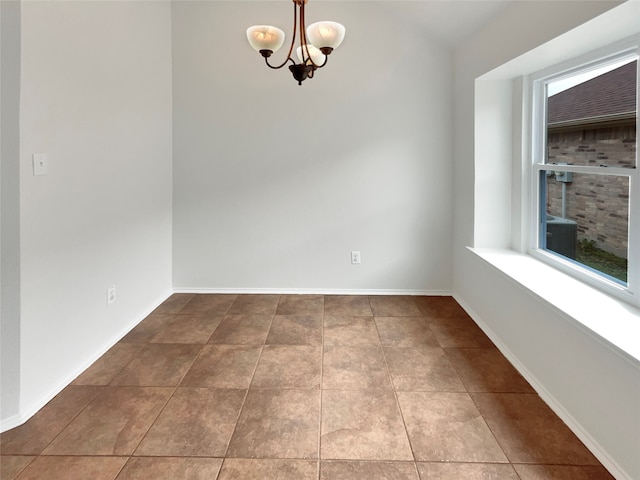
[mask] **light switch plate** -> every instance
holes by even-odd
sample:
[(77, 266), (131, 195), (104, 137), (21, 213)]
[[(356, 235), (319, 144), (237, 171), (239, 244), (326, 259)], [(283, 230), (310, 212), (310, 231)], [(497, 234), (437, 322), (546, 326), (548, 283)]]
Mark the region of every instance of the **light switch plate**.
[(48, 171), (48, 157), (46, 153), (33, 153), (33, 175), (36, 176), (47, 175)]

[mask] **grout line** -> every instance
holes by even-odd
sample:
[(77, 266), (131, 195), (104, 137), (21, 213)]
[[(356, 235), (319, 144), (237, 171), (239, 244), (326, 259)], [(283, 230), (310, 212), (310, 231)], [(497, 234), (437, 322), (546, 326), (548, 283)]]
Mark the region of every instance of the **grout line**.
[[(416, 461), (413, 462), (413, 463), (417, 479), (421, 479), (421, 476), (418, 469), (418, 462)], [(415, 456), (414, 459), (415, 460)]]
[(510, 462), (509, 465), (510, 465), (512, 469), (515, 474), (516, 478), (520, 480), (527, 480), (520, 476), (520, 475), (516, 469), (513, 463)]
[(278, 309), (280, 306), (281, 300), (282, 302), (283, 295), (279, 295), (278, 298), (278, 303), (277, 301), (276, 306), (274, 311), (274, 315), (277, 315)]
[(220, 314), (215, 313), (217, 314), (211, 314), (213, 318), (214, 317), (220, 317), (220, 318), (217, 324), (211, 332), (211, 333), (204, 343), (203, 345), (203, 349), (200, 351), (204, 350), (204, 346), (209, 345), (209, 342), (215, 333), (218, 328), (222, 323), (224, 319), (225, 315), (224, 313)]
[[(146, 344), (139, 344), (135, 343), (129, 345), (136, 345), (136, 351), (129, 361), (112, 376), (106, 384), (105, 386), (110, 386), (114, 379), (124, 371), (137, 357), (143, 353), (146, 348)], [(120, 344), (118, 342), (116, 345)], [(104, 354), (108, 353), (108, 351)], [(105, 357), (104, 356), (99, 358)], [(89, 369), (85, 370), (86, 371)]]
[(322, 401), (324, 389), (324, 379), (323, 372), (325, 339), (324, 338), (325, 320), (326, 314), (325, 310), (326, 302), (326, 296), (323, 296), (323, 314), (321, 320), (321, 337), (320, 360), (320, 370), (319, 393), (319, 403), (318, 426), (318, 452), (317, 475), (317, 479), (320, 480), (321, 476), (321, 458), (322, 436)]
[(229, 310), (230, 310), (232, 305), (234, 304), (238, 297), (238, 295), (235, 295), (235, 296), (231, 302), (229, 303), (227, 307), (222, 314), (223, 316), (228, 314)]
[[(72, 422), (86, 410), (97, 398), (108, 385), (100, 385), (96, 386), (90, 385), (79, 387), (97, 387), (96, 390), (97, 390), (87, 403), (69, 420), (63, 428), (61, 428), (51, 441), (47, 443), (47, 445), (35, 456), (43, 456), (43, 452), (50, 446), (51, 446), (58, 437), (70, 426)], [(56, 397), (61, 394), (59, 393)], [(65, 389), (69, 387), (67, 386)]]
[[(173, 315), (181, 313), (179, 312), (184, 309), (193, 299), (197, 298), (198, 294), (190, 294), (192, 295), (188, 297), (187, 301), (183, 304), (175, 311), (169, 312), (165, 312)], [(166, 313), (164, 312), (159, 312), (162, 313)]]
[[(231, 443), (239, 422), (239, 420), (244, 409), (249, 393), (251, 389), (251, 385), (254, 379), (257, 368), (260, 362), (269, 333), (272, 327), (275, 314), (276, 313), (272, 314), (268, 329), (263, 342), (260, 348), (260, 353), (257, 360), (252, 373), (242, 402), (235, 421), (234, 427), (228, 442), (225, 450), (224, 457), (222, 457), (226, 459), (228, 454)], [(219, 470), (222, 471), (222, 464)]]
[(223, 458), (226, 459), (229, 451), (230, 445), (238, 425), (240, 417), (244, 409), (246, 401), (248, 397), (251, 388), (250, 387), (262, 354), (264, 348), (264, 344), (260, 349), (260, 353), (257, 360), (253, 370), (249, 384), (246, 389), (244, 397), (239, 409), (234, 423), (234, 427), (226, 447)]
[(399, 402), (398, 395), (396, 390), (388, 363), (387, 358), (378, 329), (377, 323), (376, 323), (374, 318), (374, 323), (380, 344), (379, 346), (382, 352), (389, 379), (396, 404), (396, 407), (400, 415), (405, 432), (406, 437), (410, 448), (413, 459), (414, 465), (417, 473), (416, 457), (409, 433), (407, 428), (406, 421)]
[(118, 480), (117, 479), (131, 459), (133, 457), (129, 456), (122, 466), (118, 471), (114, 478), (114, 480)]
[(218, 472), (214, 480), (219, 480), (226, 462), (227, 458), (226, 456), (222, 457), (217, 457), (222, 459)]
[[(149, 428), (148, 428), (129, 456), (133, 457), (136, 451), (142, 443), (156, 423), (158, 419), (162, 414), (173, 397), (178, 388), (179, 383), (173, 387), (173, 390), (162, 407), (160, 408), (158, 413), (150, 424)], [(171, 388), (169, 387), (150, 387), (153, 388)], [(141, 387), (144, 388), (150, 388), (148, 387)]]
[[(497, 444), (501, 450), (509, 465), (511, 465), (515, 473), (512, 463), (508, 456), (506, 451), (502, 444), (482, 413), (471, 392), (467, 391), (467, 395), (468, 395), (483, 421), (487, 428), (490, 432)], [(482, 392), (485, 393), (489, 393), (493, 396), (495, 394), (488, 392)], [(479, 392), (473, 392), (476, 393), (481, 393)]]

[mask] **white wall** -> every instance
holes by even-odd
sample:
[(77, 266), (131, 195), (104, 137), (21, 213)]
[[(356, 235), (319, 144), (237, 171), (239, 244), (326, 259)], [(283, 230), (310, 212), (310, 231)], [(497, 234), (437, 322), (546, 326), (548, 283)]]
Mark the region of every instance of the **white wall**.
[[(260, 23), (279, 25), (290, 36), (292, 15), (286, 2), (174, 2), (173, 9), (174, 106), (174, 288), (207, 290), (406, 291), (446, 292), (451, 290), (452, 199), (451, 60), (449, 52), (430, 42), (417, 26), (392, 15), (374, 2), (311, 2), (307, 9), (308, 22), (333, 18), (347, 26), (346, 40), (316, 77), (298, 86), (287, 69), (272, 71), (243, 38), (247, 26)], [(362, 265), (350, 265), (350, 250), (362, 251)], [(274, 61), (282, 61), (285, 52), (277, 52)]]
[[(628, 4), (625, 15), (598, 17), (621, 2), (553, 2), (553, 16), (545, 2), (516, 2), (455, 52), (455, 129), (457, 134), (454, 153), (456, 194), (455, 208), (454, 288), (456, 296), (557, 412), (618, 478), (640, 479), (640, 463), (637, 450), (640, 440), (640, 363), (585, 328), (576, 320), (468, 250), (466, 246), (505, 248), (522, 246), (521, 238), (516, 234), (523, 222), (516, 202), (522, 190), (517, 162), (522, 146), (522, 134), (515, 120), (513, 131), (509, 130), (508, 116), (522, 112), (522, 104), (508, 105), (521, 88), (521, 84), (489, 75), (481, 80), (475, 79), (535, 48), (536, 55), (530, 55), (511, 67), (513, 72), (528, 73), (560, 61), (563, 55), (578, 55), (580, 49), (592, 49), (591, 41), (615, 41), (618, 33), (623, 34), (621, 26), (637, 22), (639, 2)], [(511, 148), (491, 151), (484, 139), (474, 138), (474, 133), (487, 132), (487, 126), (474, 125), (475, 121), (488, 121), (500, 131), (493, 133), (493, 140), (501, 146), (508, 142)], [(486, 110), (492, 105), (477, 96), (488, 92), (496, 97), (493, 121)], [(564, 33), (595, 17), (599, 18), (570, 38)], [(513, 181), (511, 196), (506, 186), (508, 181)], [(628, 316), (639, 315), (627, 307)], [(481, 111), (473, 112), (480, 99)], [(491, 222), (500, 222), (493, 230)]]
[(19, 183), (19, 103), (20, 81), (20, 2), (1, 1), (0, 6), (0, 46), (1, 50), (0, 81), (0, 156), (2, 160), (0, 164), (0, 289), (0, 378), (2, 382), (0, 390), (0, 419), (17, 415), (19, 411), (20, 367), (20, 290)]
[[(169, 2), (104, 2), (26, 2), (22, 3), (21, 43), (20, 152), (20, 222), (21, 248), (20, 413), (24, 420), (168, 295), (171, 287), (171, 23)], [(48, 176), (32, 176), (32, 153), (48, 152), (49, 170)], [(117, 302), (107, 307), (107, 287), (117, 286)], [(21, 420), (2, 418), (5, 424)]]
[[(474, 243), (476, 200), (494, 204), (496, 199), (474, 190), (474, 79), (488, 71), (614, 6), (605, 2), (553, 2), (557, 14), (549, 17), (547, 5), (520, 1), (456, 52), (453, 78), (450, 55), (400, 19), (391, 20), (374, 2), (317, 2), (308, 7), (311, 19), (333, 18), (347, 25), (347, 40), (317, 77), (298, 87), (286, 71), (269, 71), (238, 32), (255, 23), (290, 24), (283, 2), (176, 2), (173, 6), (160, 2), (24, 2), (21, 23), (21, 86), (21, 104), (20, 145), (9, 145), (19, 157), (20, 216), (5, 216), (7, 195), (16, 195), (17, 171), (6, 178), (4, 114), (17, 115), (3, 103), (2, 227), (3, 273), (2, 364), (14, 366), (2, 374), (2, 429), (27, 417), (169, 293), (171, 282), (178, 289), (260, 289), (446, 291), (450, 288), (508, 353), (598, 447), (603, 462), (640, 479), (635, 451), (640, 414), (635, 407), (637, 368), (542, 301), (465, 249)], [(49, 176), (31, 176), (31, 154), (49, 153)], [(20, 312), (4, 303), (6, 277), (21, 295)], [(19, 271), (5, 269), (4, 251), (20, 252)], [(6, 229), (20, 225), (21, 244), (6, 243)], [(106, 288), (114, 284), (119, 289), (116, 304), (106, 307)], [(362, 250), (363, 265), (349, 266), (349, 250)], [(514, 175), (507, 164), (495, 178), (501, 181)], [(489, 243), (492, 229), (477, 229)], [(507, 206), (497, 218), (514, 218)], [(500, 225), (501, 243), (510, 227)], [(6, 350), (7, 338), (20, 340)], [(171, 149), (174, 157), (172, 200)], [(7, 46), (3, 29), (3, 63)]]

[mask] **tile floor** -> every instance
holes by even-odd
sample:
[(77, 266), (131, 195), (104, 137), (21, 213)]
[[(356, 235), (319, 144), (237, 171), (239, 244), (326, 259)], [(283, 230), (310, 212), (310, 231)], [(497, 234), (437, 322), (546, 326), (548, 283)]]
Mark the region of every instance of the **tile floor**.
[(373, 480), (378, 479), (416, 480), (435, 479), (592, 480), (613, 479), (571, 431), (559, 420), (451, 297), (415, 297), (292, 295), (207, 295), (175, 294), (164, 303), (24, 425), (0, 435), (2, 480), (147, 479)]

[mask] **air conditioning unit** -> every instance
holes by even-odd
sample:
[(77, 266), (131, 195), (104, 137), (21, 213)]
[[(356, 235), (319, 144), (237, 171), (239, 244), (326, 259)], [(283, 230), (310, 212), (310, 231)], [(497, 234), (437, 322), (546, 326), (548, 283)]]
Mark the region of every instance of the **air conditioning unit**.
[(546, 249), (572, 259), (576, 259), (577, 243), (577, 224), (575, 221), (551, 215), (547, 215), (546, 220)]

